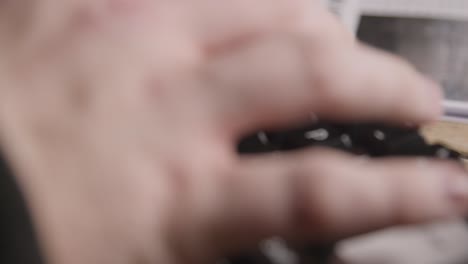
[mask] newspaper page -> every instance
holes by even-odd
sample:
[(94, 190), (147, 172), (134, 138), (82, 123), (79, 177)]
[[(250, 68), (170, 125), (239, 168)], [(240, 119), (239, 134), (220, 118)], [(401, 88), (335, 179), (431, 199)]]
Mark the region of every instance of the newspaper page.
[(463, 0), (336, 0), (329, 0), (328, 4), (347, 26), (354, 31), (359, 39), (369, 44), (386, 50), (406, 58), (419, 70), (443, 85), (446, 98), (445, 105), (446, 114), (445, 119), (455, 121), (468, 122), (468, 1)]

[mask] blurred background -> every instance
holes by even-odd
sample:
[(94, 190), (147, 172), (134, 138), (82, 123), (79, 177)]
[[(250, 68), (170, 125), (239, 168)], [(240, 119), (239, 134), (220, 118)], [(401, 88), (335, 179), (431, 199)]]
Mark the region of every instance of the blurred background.
[(331, 10), (339, 16), (350, 29), (356, 32), (358, 38), (367, 43), (405, 57), (421, 71), (444, 85), (447, 100), (468, 101), (468, 0), (328, 0), (328, 4)]
[[(361, 40), (371, 45), (405, 57), (419, 70), (442, 84), (445, 90), (446, 99), (456, 101), (464, 114), (468, 114), (468, 0), (325, 0), (329, 7), (357, 36)], [(343, 264), (373, 264), (377, 263), (400, 264), (468, 264), (468, 227), (464, 218), (451, 222), (402, 228), (398, 227), (342, 242), (337, 252)], [(423, 128), (422, 133), (430, 143), (440, 142), (468, 155), (468, 122), (439, 122)]]
[(459, 21), (444, 19), (384, 17), (370, 16), (364, 16), (361, 21), (358, 31), (358, 38), (375, 46), (391, 51), (408, 59), (421, 71), (444, 85), (447, 99), (468, 101), (468, 21)]

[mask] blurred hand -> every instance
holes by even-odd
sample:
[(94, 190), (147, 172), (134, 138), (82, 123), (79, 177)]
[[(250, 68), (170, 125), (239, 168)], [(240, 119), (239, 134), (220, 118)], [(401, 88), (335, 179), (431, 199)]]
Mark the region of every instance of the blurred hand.
[(49, 0), (45, 1), (17, 0), (0, 3), (0, 132), (2, 144), (8, 154), (32, 208), (43, 246), (50, 263), (210, 263), (219, 257), (249, 247), (270, 236), (282, 236), (292, 239), (328, 240), (341, 238), (397, 224), (408, 224), (457, 216), (467, 211), (467, 186), (462, 167), (448, 162), (413, 159), (364, 160), (331, 150), (315, 149), (280, 156), (238, 157), (234, 145), (242, 135), (259, 129), (285, 126), (306, 120), (311, 112), (323, 118), (339, 121), (381, 121), (420, 124), (437, 119), (440, 113), (441, 90), (400, 59), (361, 45), (320, 5), (308, 0), (167, 1), (131, 0)]

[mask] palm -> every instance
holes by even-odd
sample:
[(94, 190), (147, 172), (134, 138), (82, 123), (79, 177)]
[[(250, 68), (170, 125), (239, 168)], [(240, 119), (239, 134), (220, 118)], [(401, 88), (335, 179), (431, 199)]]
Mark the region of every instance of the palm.
[[(0, 90), (6, 100), (4, 107), (9, 114), (2, 120), (5, 136), (30, 196), (48, 255), (54, 263), (203, 263), (272, 235), (296, 236), (298, 216), (309, 223), (303, 232), (314, 235), (318, 229), (337, 237), (363, 231), (365, 227), (334, 224), (341, 213), (340, 206), (317, 204), (320, 199), (327, 188), (333, 188), (333, 177), (323, 180), (322, 174), (341, 175), (334, 168), (351, 163), (353, 158), (332, 152), (299, 153), (286, 157), (238, 158), (233, 145), (241, 135), (259, 128), (284, 125), (303, 120), (311, 110), (322, 116), (343, 119), (373, 119), (425, 121), (437, 115), (436, 96), (427, 95), (424, 87), (427, 83), (406, 64), (358, 45), (328, 13), (309, 1), (239, 1), (223, 2), (211, 0), (187, 1), (145, 1), (105, 0), (86, 2), (68, 0), (47, 2), (48, 8), (30, 8), (38, 20), (27, 23), (22, 34), (0, 40), (8, 44), (8, 53), (4, 53), (7, 69)], [(29, 13), (13, 4), (10, 11), (25, 18)], [(386, 70), (403, 77), (389, 80), (380, 72)], [(394, 87), (411, 87), (399, 98)], [(317, 213), (332, 224), (327, 226), (313, 218)], [(359, 67), (347, 67), (350, 63), (361, 59), (366, 62)], [(349, 83), (336, 78), (334, 71), (340, 71)], [(401, 106), (400, 111), (392, 111), (396, 102)], [(381, 92), (367, 96), (374, 87)], [(321, 186), (324, 191), (313, 191), (314, 186)], [(372, 105), (379, 111), (367, 111)], [(56, 9), (64, 12), (42, 12)], [(57, 18), (58, 23), (47, 24)]]

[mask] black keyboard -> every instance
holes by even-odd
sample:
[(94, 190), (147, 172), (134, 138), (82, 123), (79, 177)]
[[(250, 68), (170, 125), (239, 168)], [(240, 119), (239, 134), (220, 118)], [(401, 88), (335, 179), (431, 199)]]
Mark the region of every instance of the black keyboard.
[[(358, 155), (365, 155), (373, 158), (395, 156), (421, 156), (457, 160), (464, 158), (462, 154), (442, 144), (429, 144), (416, 128), (408, 128), (391, 126), (379, 124), (338, 124), (323, 122), (314, 123), (285, 131), (267, 131), (259, 132), (242, 139), (238, 145), (238, 153), (243, 154), (258, 154), (276, 152), (286, 152), (308, 147), (320, 146), (333, 148)], [(322, 245), (290, 245), (277, 237), (261, 243), (257, 249), (251, 252), (247, 252), (238, 256), (226, 259), (221, 263), (232, 264), (290, 264), (313, 263), (324, 264), (330, 262), (334, 254), (334, 244)]]
[(458, 152), (442, 144), (429, 144), (419, 132), (419, 129), (398, 127), (375, 124), (365, 124), (355, 125), (353, 124), (339, 125), (321, 122), (320, 123), (312, 124), (286, 131), (274, 132), (260, 132), (242, 139), (238, 146), (238, 152), (241, 154), (258, 154), (279, 151), (293, 151), (301, 148), (318, 146), (329, 147), (360, 155), (367, 155), (371, 157), (406, 156), (421, 156), (460, 160), (463, 156)]

